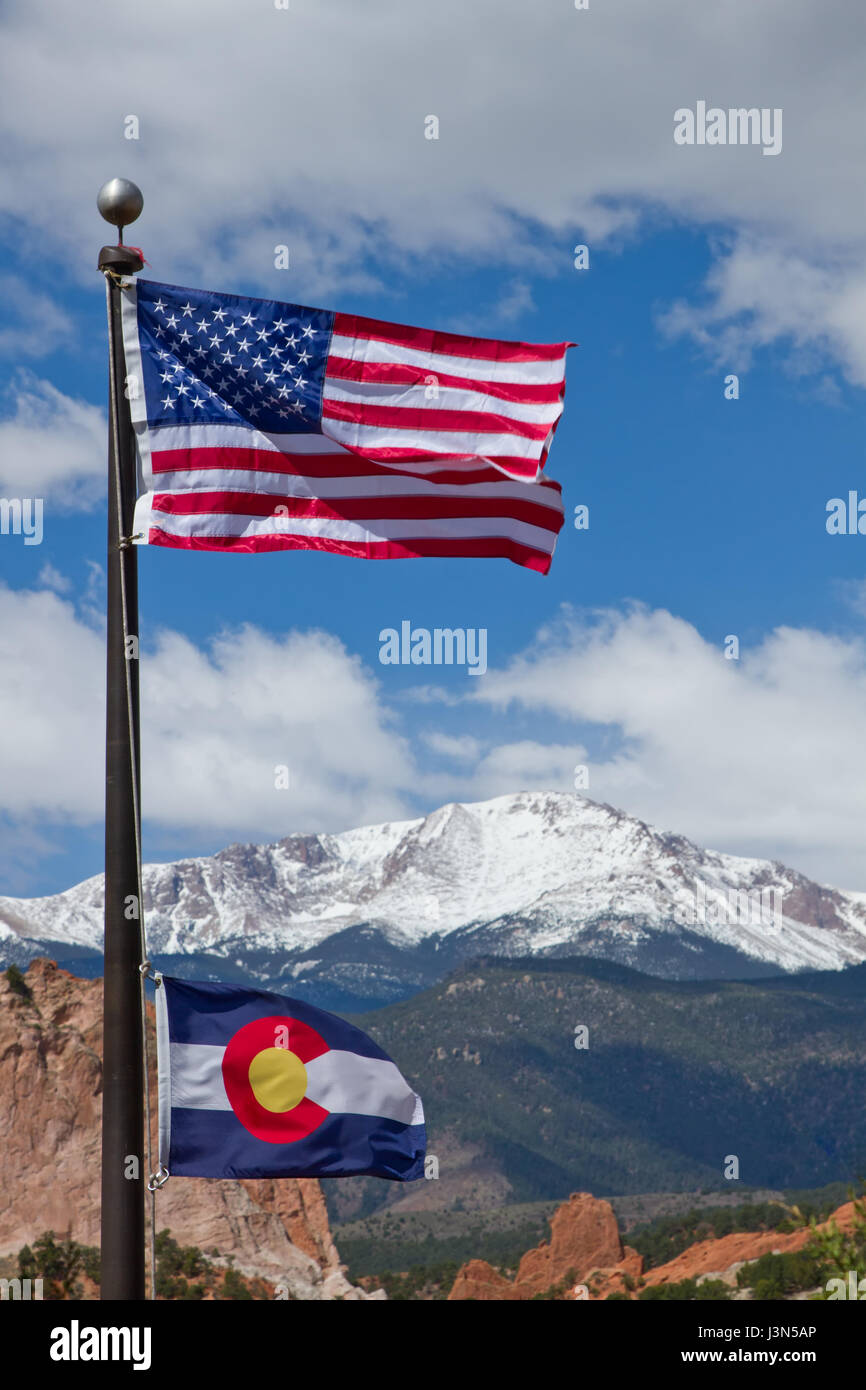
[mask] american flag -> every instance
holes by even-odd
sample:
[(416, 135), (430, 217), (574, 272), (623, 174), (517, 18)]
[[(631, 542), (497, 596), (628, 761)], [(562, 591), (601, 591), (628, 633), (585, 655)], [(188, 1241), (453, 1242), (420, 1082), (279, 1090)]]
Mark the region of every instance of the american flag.
[(561, 488), (541, 472), (563, 407), (565, 353), (572, 343), (530, 344), (444, 333), (301, 306), (140, 281), (123, 290), (123, 329), (131, 412), (138, 442), (141, 483), (134, 528), (136, 543), (180, 548), (253, 552), (286, 549), (312, 549), (368, 558), (435, 556), (503, 557), (546, 574), (563, 520)]

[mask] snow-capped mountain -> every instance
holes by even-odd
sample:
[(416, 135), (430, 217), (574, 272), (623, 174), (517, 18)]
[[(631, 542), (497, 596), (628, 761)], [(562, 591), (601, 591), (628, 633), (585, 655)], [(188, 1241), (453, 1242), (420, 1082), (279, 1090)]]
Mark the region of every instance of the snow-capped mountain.
[[(210, 857), (147, 866), (144, 871), (145, 918), (151, 959), (164, 970), (189, 976), (258, 980), (330, 1007), (362, 1008), (406, 996), (440, 978), (460, 960), (485, 955), (595, 955), (669, 978), (768, 975), (783, 971), (836, 969), (866, 960), (866, 897), (819, 886), (782, 864), (704, 851), (681, 836), (666, 834), (606, 805), (569, 794), (526, 792), (474, 804), (450, 804), (419, 820), (365, 827), (338, 834), (296, 835), (267, 846), (234, 845)], [(49, 954), (80, 974), (101, 970), (102, 879), (99, 875), (59, 895), (38, 899), (0, 898), (0, 958), (7, 964)]]

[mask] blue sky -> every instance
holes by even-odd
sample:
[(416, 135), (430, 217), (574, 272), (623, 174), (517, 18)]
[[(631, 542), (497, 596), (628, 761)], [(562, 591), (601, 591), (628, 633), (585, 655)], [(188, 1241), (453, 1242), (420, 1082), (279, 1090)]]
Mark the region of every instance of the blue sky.
[[(565, 411), (547, 468), (563, 484), (567, 519), (547, 578), (498, 560), (367, 562), (307, 553), (243, 556), (140, 551), (145, 857), (212, 852), (228, 842), (421, 814), (440, 804), (538, 786), (570, 790), (577, 761), (589, 766), (589, 794), (718, 849), (780, 858), (838, 887), (866, 889), (862, 844), (866, 758), (865, 537), (827, 535), (826, 502), (862, 486), (863, 223), (845, 164), (852, 142), (844, 37), (859, 12), (840, 3), (810, 43), (808, 6), (787, 6), (802, 22), (797, 42), (732, 5), (730, 33), (674, 2), (657, 6), (657, 33), (626, 0), (604, 16), (541, 5), (524, 37), (528, 100), (508, 102), (509, 77), (527, 20), (519, 6), (493, 6), (498, 32), (473, 27), (466, 56), (454, 57), (461, 9), (443, 5), (418, 91), (375, 81), (390, 4), (371, 4), (367, 31), (339, 4), (328, 15), (294, 0), (292, 12), (242, 21), (228, 6), (207, 7), (207, 30), (178, 110), (158, 100), (155, 19), (107, 92), (94, 96), (87, 81), (107, 44), (93, 5), (57, 20), (81, 68), (62, 125), (21, 86), (22, 106), (10, 134), (13, 182), (0, 209), (0, 280), (12, 311), (0, 338), (0, 495), (45, 497), (44, 543), (0, 535), (3, 623), (0, 681), (0, 894), (41, 895), (101, 870), (101, 636), (106, 348), (103, 285), (91, 266), (107, 233), (93, 203), (101, 180), (118, 173), (141, 183), (146, 211), (126, 238), (144, 246), (147, 277), (492, 336), (580, 343), (569, 355)], [(680, 149), (672, 144), (673, 110), (706, 95), (713, 102), (785, 108), (785, 147), (773, 160), (754, 148)], [(278, 41), (348, 72), (354, 49), (368, 65), (341, 112), (280, 141), (273, 120), (294, 128), (300, 103), (265, 56), (282, 22)], [(378, 633), (406, 619), (419, 627), (487, 628), (489, 673), (381, 666)], [(636, 47), (686, 29), (676, 65), (643, 95), (625, 81)], [(37, 42), (38, 11), (9, 7), (14, 53), (62, 104)], [(263, 72), (230, 66), (226, 42), (262, 55)], [(424, 114), (442, 108), (442, 135), (432, 151), (421, 135)], [(425, 7), (407, 5), (405, 43), (423, 38)], [(476, 101), (467, 100), (459, 66), (475, 54)], [(277, 240), (294, 248), (289, 271), (272, 268)], [(569, 518), (579, 502), (590, 507), (589, 531), (575, 532)], [(271, 771), (283, 762), (292, 770), (289, 791), (275, 791)], [(126, 113), (141, 112), (141, 139), (123, 139)], [(226, 121), (264, 89), (272, 105)], [(581, 98), (570, 78), (582, 71), (599, 86)], [(575, 244), (590, 245), (590, 270), (573, 268)], [(34, 161), (53, 194), (37, 206)], [(739, 373), (740, 399), (724, 399), (726, 373)], [(738, 635), (740, 660), (723, 659), (726, 635)], [(237, 90), (228, 104), (218, 82), (230, 73)], [(565, 116), (580, 138), (562, 139)]]

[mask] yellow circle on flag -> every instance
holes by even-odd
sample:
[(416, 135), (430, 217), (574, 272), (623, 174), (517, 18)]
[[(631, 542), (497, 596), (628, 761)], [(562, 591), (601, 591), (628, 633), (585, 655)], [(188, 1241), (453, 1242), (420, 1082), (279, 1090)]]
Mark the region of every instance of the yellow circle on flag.
[(307, 1085), (307, 1073), (304, 1064), (296, 1054), (286, 1048), (272, 1047), (263, 1049), (254, 1056), (249, 1066), (249, 1081), (256, 1099), (261, 1106), (271, 1112), (286, 1112), (295, 1107), (305, 1096)]

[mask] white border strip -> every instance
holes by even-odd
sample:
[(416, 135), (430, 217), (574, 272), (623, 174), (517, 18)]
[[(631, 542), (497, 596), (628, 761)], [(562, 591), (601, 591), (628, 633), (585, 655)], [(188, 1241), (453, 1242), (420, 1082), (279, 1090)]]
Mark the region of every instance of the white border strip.
[(163, 977), (159, 972), (155, 972), (156, 987), (155, 997), (158, 1086), (158, 1114), (159, 1132), (158, 1151), (160, 1164), (169, 1169), (169, 1161), (171, 1137), (171, 1054), (166, 986)]
[(147, 425), (147, 411), (138, 326), (137, 299), (137, 287), (134, 281), (121, 289), (121, 312), (124, 352), (127, 372), (126, 387), (131, 377), (136, 384), (136, 389), (128, 396), (131, 416), (136, 439), (138, 470), (139, 492), (151, 491), (153, 485), (149, 431)]

